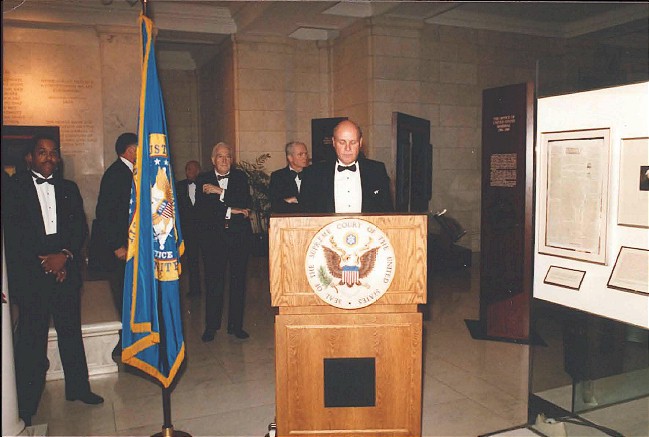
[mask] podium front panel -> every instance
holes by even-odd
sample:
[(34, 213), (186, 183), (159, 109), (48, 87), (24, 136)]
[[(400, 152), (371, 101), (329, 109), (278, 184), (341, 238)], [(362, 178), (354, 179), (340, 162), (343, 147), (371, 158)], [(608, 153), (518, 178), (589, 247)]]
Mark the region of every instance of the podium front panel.
[[(421, 436), (421, 402), (422, 318), (420, 313), (393, 313), (367, 314), (351, 313), (347, 314), (299, 315), (280, 315), (276, 317), (276, 400), (278, 436), (374, 436)], [(336, 372), (352, 374), (352, 378), (348, 375), (336, 375)]]
[(273, 306), (288, 307), (327, 306), (328, 304), (317, 296), (312, 290), (305, 271), (305, 261), (309, 245), (314, 236), (327, 225), (338, 220), (352, 218), (367, 221), (381, 230), (388, 238), (394, 250), (395, 260), (395, 271), (390, 287), (373, 305), (421, 304), (426, 302), (427, 236), (427, 217), (423, 215), (406, 214), (384, 215), (360, 215), (294, 216), (271, 216), (269, 235), (270, 251), (269, 261), (271, 302)]

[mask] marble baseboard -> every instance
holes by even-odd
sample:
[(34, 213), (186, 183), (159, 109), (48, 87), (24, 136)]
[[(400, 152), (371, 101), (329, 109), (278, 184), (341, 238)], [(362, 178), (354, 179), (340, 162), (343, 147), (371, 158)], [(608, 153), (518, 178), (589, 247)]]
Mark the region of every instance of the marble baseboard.
[[(118, 333), (121, 328), (121, 322), (117, 321), (107, 322), (88, 324), (82, 326), (82, 333), (88, 366), (89, 376), (100, 375), (110, 373), (115, 373), (119, 370), (116, 363), (112, 358), (112, 352), (119, 339)], [(64, 379), (64, 375), (59, 353), (56, 332), (54, 328), (50, 328), (48, 338), (48, 351), (47, 353), (50, 364), (46, 377), (47, 381)]]

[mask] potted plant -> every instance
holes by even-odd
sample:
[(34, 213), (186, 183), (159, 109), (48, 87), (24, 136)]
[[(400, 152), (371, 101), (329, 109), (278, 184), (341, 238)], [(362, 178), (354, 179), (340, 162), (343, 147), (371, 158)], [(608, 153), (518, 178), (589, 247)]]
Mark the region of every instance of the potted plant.
[(251, 222), (253, 234), (253, 241), (252, 252), (254, 256), (264, 256), (268, 254), (268, 229), (271, 207), (269, 189), (270, 177), (265, 168), (265, 163), (271, 156), (268, 152), (258, 156), (254, 162), (240, 161), (237, 165), (238, 168), (246, 173), (251, 190), (252, 202)]

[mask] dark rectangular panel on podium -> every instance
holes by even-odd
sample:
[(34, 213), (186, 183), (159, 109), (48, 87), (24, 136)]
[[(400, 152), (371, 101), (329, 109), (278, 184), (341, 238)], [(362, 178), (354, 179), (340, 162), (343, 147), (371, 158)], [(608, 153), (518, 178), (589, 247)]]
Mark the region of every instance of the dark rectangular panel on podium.
[(482, 182), (480, 321), (487, 337), (526, 341), (529, 337), (529, 304), (531, 296), (532, 239), (534, 99), (534, 90), (532, 82), (483, 90), (482, 137)]

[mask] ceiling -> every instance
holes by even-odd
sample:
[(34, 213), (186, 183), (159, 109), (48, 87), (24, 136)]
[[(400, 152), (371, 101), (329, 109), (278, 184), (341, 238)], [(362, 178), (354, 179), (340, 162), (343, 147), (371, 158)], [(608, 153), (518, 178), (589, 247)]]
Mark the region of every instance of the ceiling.
[[(596, 35), (605, 43), (640, 48), (647, 47), (649, 38), (648, 31), (649, 3), (601, 2), (474, 2), (398, 1), (243, 1), (178, 0), (147, 0), (148, 14), (154, 18), (159, 31), (159, 49), (165, 44), (171, 51), (187, 43), (194, 45), (213, 45), (232, 34), (281, 36), (304, 40), (334, 40), (342, 30), (352, 25), (359, 19), (376, 17), (414, 20), (418, 22), (550, 37), (569, 38), (587, 34)], [(3, 21), (57, 22), (82, 23), (107, 26), (133, 26), (142, 8), (141, 0), (2, 0)]]

